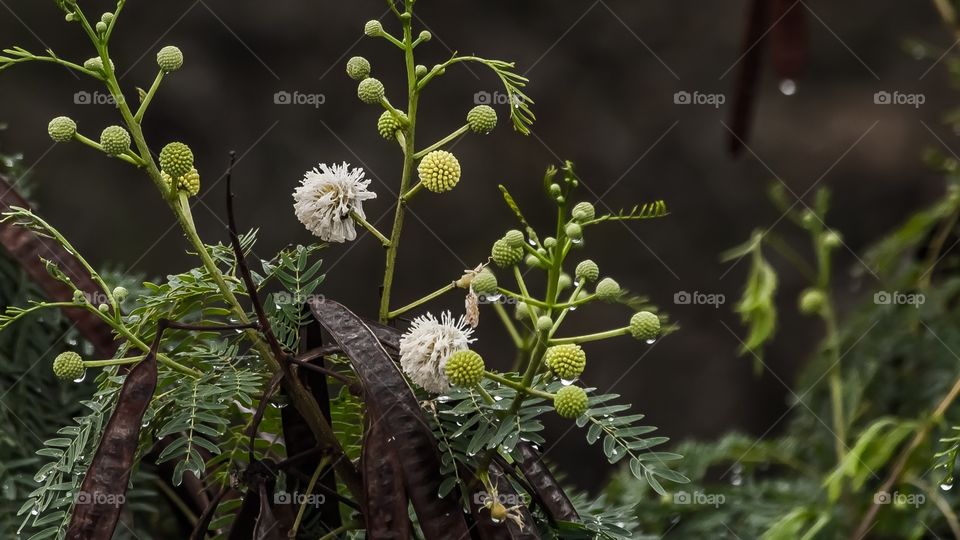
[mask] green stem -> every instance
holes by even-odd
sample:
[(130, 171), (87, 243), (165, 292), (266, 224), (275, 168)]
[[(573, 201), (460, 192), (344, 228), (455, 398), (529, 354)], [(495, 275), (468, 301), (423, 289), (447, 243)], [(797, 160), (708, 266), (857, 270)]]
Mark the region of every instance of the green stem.
[[(101, 152), (104, 152), (102, 145), (84, 136), (79, 133), (75, 133), (74, 138), (77, 141)], [(138, 159), (126, 154), (121, 154), (116, 156), (112, 156), (138, 167), (142, 167), (143, 163)]]
[(340, 538), (343, 533), (354, 530), (358, 530), (360, 526), (357, 522), (351, 521), (333, 530), (329, 533), (321, 537), (319, 540), (336, 540)]
[[(556, 331), (558, 331), (563, 322), (570, 310), (569, 307), (562, 310), (561, 312), (555, 320), (553, 326), (548, 334), (548, 338), (552, 338)], [(578, 297), (585, 287), (585, 280), (581, 279), (577, 286), (571, 294), (567, 302), (568, 305), (576, 301)]]
[(386, 247), (390, 245), (390, 240), (383, 235), (376, 227), (368, 222), (362, 217), (358, 215), (355, 211), (351, 211), (349, 216), (366, 229), (380, 241), (382, 245)]
[(388, 313), (388, 319), (392, 319), (423, 304), (428, 302), (456, 288), (456, 283), (451, 283), (413, 302), (403, 307)]
[(520, 349), (524, 347), (523, 340), (511, 318), (510, 318), (502, 304), (495, 302), (492, 305), (510, 336), (516, 348)]
[(325, 456), (320, 462), (309, 480), (303, 502), (301, 504), (294, 522), (288, 533), (288, 538), (296, 538), (300, 526), (304, 517), (307, 505), (310, 500), (310, 496), (313, 491), (321, 473), (328, 464), (329, 460), (329, 456)]
[(165, 74), (163, 70), (160, 70), (138, 109), (134, 117), (135, 121), (139, 123), (142, 122), (143, 117), (162, 81)]
[(464, 125), (455, 131), (432, 145), (418, 152), (414, 155), (414, 159), (419, 159), (431, 152), (440, 148), (453, 141), (464, 134), (469, 130), (469, 125)]
[(508, 379), (498, 374), (486, 371), (484, 377), (491, 380), (518, 391), (529, 395), (539, 397), (550, 400), (553, 400), (555, 396), (553, 394), (532, 388)]
[(597, 333), (578, 336), (552, 339), (549, 341), (551, 345), (566, 344), (576, 344), (601, 340), (627, 335), (631, 332), (629, 327), (615, 329)]
[(130, 364), (139, 362), (146, 358), (145, 356), (141, 355), (139, 356), (129, 357), (107, 360), (102, 360), (84, 361), (83, 363), (85, 367), (103, 367), (126, 364)]
[(422, 181), (418, 181), (415, 185), (402, 195), (403, 202), (408, 202), (419, 192), (424, 188)]
[(823, 317), (827, 331), (827, 340), (832, 362), (828, 375), (831, 399), (832, 416), (835, 444), (835, 452), (839, 465), (844, 462), (846, 451), (846, 429), (843, 396), (843, 383), (840, 352), (839, 347), (839, 336), (838, 327), (832, 303), (828, 300), (823, 312)]

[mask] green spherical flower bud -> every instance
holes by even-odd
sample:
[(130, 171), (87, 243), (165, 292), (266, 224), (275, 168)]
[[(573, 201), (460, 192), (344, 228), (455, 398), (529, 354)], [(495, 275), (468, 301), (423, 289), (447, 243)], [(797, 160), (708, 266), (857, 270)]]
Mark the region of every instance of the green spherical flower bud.
[(618, 283), (611, 278), (603, 278), (597, 285), (595, 291), (596, 294), (599, 299), (605, 301), (614, 301), (621, 295), (621, 289)]
[(555, 247), (557, 242), (555, 237), (546, 237), (543, 242), (543, 246), (548, 249), (551, 249)]
[(826, 295), (820, 290), (811, 288), (806, 290), (801, 293), (799, 304), (799, 308), (802, 313), (807, 314), (816, 314), (822, 310), (826, 302)]
[(425, 188), (434, 193), (440, 193), (452, 190), (460, 180), (461, 168), (457, 158), (449, 152), (441, 150), (437, 150), (429, 153), (422, 159), (418, 167), (419, 177)]
[(635, 314), (631, 317), (629, 326), (631, 335), (636, 339), (646, 341), (656, 339), (660, 333), (661, 324), (658, 316), (648, 311), (643, 311)]
[(582, 222), (593, 220), (595, 217), (595, 206), (588, 202), (581, 202), (574, 206), (572, 212), (572, 216), (575, 221)]
[(367, 36), (374, 37), (378, 37), (383, 35), (384, 31), (381, 23), (377, 20), (371, 20), (364, 24), (364, 32)]
[(179, 142), (173, 142), (166, 145), (161, 151), (159, 155), (159, 162), (162, 170), (167, 173), (173, 178), (178, 178), (190, 172), (194, 164), (194, 156), (192, 151), (186, 144)]
[(492, 296), (498, 294), (498, 282), (496, 277), (491, 270), (485, 268), (485, 269), (475, 275), (471, 283), (471, 288), (476, 294), (486, 296)]
[(371, 77), (363, 80), (359, 83), (357, 94), (360, 100), (367, 104), (377, 104), (385, 97), (385, 90), (383, 84), (377, 79)]
[(111, 156), (117, 156), (129, 151), (131, 144), (131, 138), (128, 132), (123, 128), (119, 126), (108, 126), (102, 133), (100, 139), (100, 143), (105, 153)]
[(112, 294), (116, 300), (121, 302), (128, 296), (129, 292), (127, 289), (121, 286), (119, 286), (114, 289)]
[(82, 358), (76, 352), (63, 352), (54, 359), (52, 370), (57, 378), (66, 381), (74, 381), (83, 377), (85, 370)]
[(830, 248), (834, 248), (839, 247), (842, 243), (842, 238), (840, 234), (835, 231), (831, 230), (823, 234), (823, 242), (826, 247)]
[(109, 313), (110, 309), (109, 305), (105, 303), (100, 303), (97, 309), (101, 312), (104, 313)]
[(530, 254), (525, 257), (524, 262), (526, 266), (531, 267), (535, 267), (542, 268), (543, 264), (541, 260), (537, 257), (531, 254)]
[(487, 105), (478, 105), (469, 111), (467, 115), (467, 122), (471, 130), (476, 133), (483, 134), (487, 134), (491, 132), (497, 124), (497, 113), (493, 108)]
[(106, 32), (108, 28), (108, 24), (104, 22), (100, 21), (101, 22), (97, 22), (95, 26), (96, 32), (102, 34)]
[(502, 268), (508, 268), (517, 264), (523, 259), (523, 249), (510, 246), (504, 239), (499, 239), (493, 245), (491, 251), (491, 258), (496, 265)]
[(422, 42), (426, 42), (431, 40), (432, 38), (432, 34), (428, 31), (424, 30), (420, 32), (418, 39)]
[(445, 73), (445, 69), (442, 65), (438, 64), (432, 68), (433, 71), (437, 71), (438, 76), (439, 75), (444, 75)]
[(525, 320), (530, 318), (531, 314), (536, 315), (537, 311), (536, 308), (533, 308), (524, 302), (518, 302), (515, 308), (515, 318), (519, 320)]
[(201, 185), (200, 180), (200, 176), (197, 170), (194, 167), (191, 171), (179, 178), (178, 187), (180, 190), (185, 191), (191, 196), (195, 196), (199, 193)]
[(563, 273), (558, 277), (558, 287), (561, 291), (571, 286), (572, 280), (569, 274)]
[(575, 380), (581, 375), (585, 367), (586, 361), (586, 354), (579, 345), (571, 344), (564, 344), (551, 347), (545, 352), (545, 363), (557, 376), (564, 380)]
[(86, 296), (83, 290), (75, 290), (73, 296), (73, 302), (76, 303), (85, 303), (86, 301)]
[(418, 79), (423, 77), (427, 75), (428, 71), (428, 68), (424, 65), (417, 65), (415, 68), (415, 74)]
[(348, 60), (346, 67), (346, 72), (350, 78), (360, 81), (369, 77), (371, 70), (371, 66), (369, 61), (363, 57), (355, 56)]
[(560, 185), (554, 183), (550, 185), (548, 189), (551, 196), (556, 197), (560, 196), (562, 192)]
[[(83, 67), (88, 70), (102, 73), (104, 70), (104, 66), (101, 57), (95, 57), (89, 59), (84, 62)], [(113, 67), (113, 63), (111, 59), (111, 68)]]
[(101, 21), (107, 24), (108, 24), (113, 21), (114, 15), (114, 14), (110, 12), (105, 12), (101, 17)]
[(812, 210), (808, 209), (803, 212), (801, 219), (804, 226), (808, 228), (812, 227), (819, 221), (815, 213)]
[(599, 277), (599, 269), (597, 264), (593, 261), (588, 259), (583, 261), (578, 264), (575, 270), (575, 274), (578, 279), (589, 282), (596, 281)]
[(588, 403), (588, 398), (585, 391), (581, 388), (576, 386), (566, 386), (557, 391), (554, 400), (554, 406), (557, 413), (563, 417), (573, 419), (578, 417), (587, 411)]
[(478, 353), (468, 350), (464, 350), (453, 353), (448, 359), (445, 368), (445, 372), (450, 382), (456, 386), (465, 387), (473, 387), (480, 383), (484, 376), (485, 366), (483, 359)]
[(73, 22), (77, 19), (76, 18), (75, 14), (71, 12), (72, 13), (67, 13), (65, 16), (65, 20), (68, 22)]
[(545, 315), (538, 317), (536, 324), (537, 330), (542, 332), (549, 331), (553, 326), (553, 321), (550, 316)]
[(565, 225), (565, 233), (571, 240), (576, 241), (582, 240), (583, 236), (583, 231), (581, 226), (577, 223), (572, 222)]
[(52, 140), (56, 142), (67, 142), (73, 139), (77, 131), (77, 126), (74, 120), (65, 116), (60, 116), (51, 120), (48, 125), (48, 133)]
[(525, 241), (525, 237), (524, 233), (515, 229), (507, 231), (503, 238), (511, 247), (523, 247)]
[(182, 68), (184, 61), (184, 56), (180, 49), (174, 46), (164, 46), (157, 54), (157, 63), (161, 70), (167, 73), (174, 72)]
[[(396, 132), (402, 129), (402, 125), (390, 111), (385, 111), (378, 120), (377, 127), (378, 131), (383, 138), (389, 140), (394, 140), (396, 137)], [(401, 112), (403, 120), (407, 121), (407, 115)]]

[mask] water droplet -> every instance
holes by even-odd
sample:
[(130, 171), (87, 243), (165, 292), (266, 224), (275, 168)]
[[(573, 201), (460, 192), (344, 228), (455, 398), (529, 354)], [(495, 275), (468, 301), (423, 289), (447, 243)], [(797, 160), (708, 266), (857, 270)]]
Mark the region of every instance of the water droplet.
[(577, 310), (577, 306), (571, 306), (567, 309), (570, 311), (575, 311)]
[(561, 379), (561, 384), (564, 386), (568, 386), (572, 385), (575, 381), (574, 379)]
[(791, 96), (795, 94), (797, 90), (797, 85), (795, 81), (791, 79), (782, 79), (779, 84), (779, 88), (782, 94), (786, 96)]
[(532, 246), (536, 247), (537, 244), (536, 243), (533, 239), (528, 239), (528, 243)]
[(503, 400), (504, 399), (503, 396), (498, 396), (500, 395), (493, 397), (494, 401), (496, 401), (498, 402)]
[(647, 339), (646, 342), (646, 344), (651, 345), (655, 343), (656, 341), (656, 339)]
[(583, 242), (582, 238), (577, 238), (579, 239), (571, 239), (571, 244), (575, 245), (579, 245)]
[(495, 518), (492, 515), (490, 518), (491, 523), (498, 524), (503, 523), (504, 520)]
[(86, 371), (84, 371), (82, 375), (79, 377), (73, 380), (74, 383), (82, 383), (85, 379), (86, 375)]
[(31, 508), (30, 514), (34, 516), (38, 515), (39, 513), (39, 507), (37, 506), (33, 506), (35, 507)]
[(945, 491), (949, 491), (953, 488), (954, 480), (952, 476), (943, 481), (940, 485), (941, 490)]
[(731, 485), (736, 486), (740, 486), (743, 481), (743, 468), (741, 464), (736, 464), (732, 469), (731, 481)]
[(493, 302), (497, 302), (502, 298), (502, 294), (496, 293), (498, 294), (485, 295), (484, 297), (485, 301), (492, 303)]

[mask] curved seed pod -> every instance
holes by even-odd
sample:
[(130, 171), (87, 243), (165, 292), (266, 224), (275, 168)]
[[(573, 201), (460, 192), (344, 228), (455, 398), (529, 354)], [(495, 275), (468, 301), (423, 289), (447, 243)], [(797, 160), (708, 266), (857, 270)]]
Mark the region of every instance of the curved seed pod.
[[(93, 280), (78, 261), (75, 256), (67, 251), (56, 241), (39, 235), (28, 229), (0, 222), (0, 244), (40, 288), (51, 301), (71, 301), (74, 292), (65, 284), (51, 276), (47, 271), (41, 259), (55, 261), (61, 270), (79, 289), (92, 296), (105, 296), (105, 292)], [(63, 310), (64, 314), (74, 322), (78, 330), (95, 348), (98, 356), (112, 358), (117, 348), (111, 329), (96, 316), (85, 309), (68, 308)], [(11, 207), (30, 208), (29, 204), (14, 188), (4, 176), (0, 175), (0, 212), (8, 211)]]
[(151, 348), (145, 359), (132, 368), (128, 373), (119, 394), (116, 406), (107, 424), (92, 461), (81, 485), (79, 495), (86, 494), (93, 502), (77, 501), (66, 535), (66, 540), (107, 540), (112, 539), (123, 505), (115, 503), (124, 499), (138, 444), (143, 418), (157, 385), (157, 370), (156, 355), (164, 329), (164, 324), (162, 320)]
[(408, 512), (408, 498), (404, 489), (402, 471), (396, 453), (389, 450), (386, 437), (387, 430), (379, 423), (368, 421), (364, 438), (361, 465), (366, 500), (365, 512), (366, 537), (371, 540), (392, 539), (411, 539), (411, 525)]
[(514, 454), (517, 459), (519, 467), (554, 521), (579, 521), (580, 517), (573, 505), (553, 475), (543, 462), (539, 453), (529, 442), (520, 442), (516, 445)]
[(733, 101), (729, 123), (728, 151), (734, 156), (738, 156), (742, 151), (745, 143), (749, 138), (752, 113), (756, 95), (756, 89), (760, 76), (764, 34), (766, 30), (769, 0), (751, 0), (741, 47), (742, 52), (738, 59), (738, 72), (736, 77)]
[(509, 519), (502, 523), (496, 523), (491, 519), (489, 510), (481, 503), (488, 495), (484, 490), (483, 485), (477, 480), (471, 483), (479, 488), (473, 491), (470, 498), (470, 510), (476, 524), (476, 530), (481, 540), (540, 540), (540, 536), (533, 518), (527, 506), (523, 504), (515, 489), (498, 464), (492, 462), (488, 469), (488, 477), (491, 483), (496, 487), (498, 498), (508, 509), (518, 505), (522, 506), (512, 511), (518, 513), (523, 524), (522, 528), (513, 521)]
[(459, 504), (449, 497), (437, 497), (442, 479), (439, 452), (436, 441), (411, 388), (374, 333), (362, 320), (339, 303), (327, 300), (312, 299), (309, 303), (313, 315), (330, 334), (350, 361), (361, 382), (371, 421), (381, 423), (387, 430), (385, 434), (387, 451), (395, 453), (401, 466), (405, 488), (417, 514), (426, 540), (451, 540), (470, 538), (465, 518)]
[(802, 4), (788, 0), (773, 0), (773, 11), (770, 18), (772, 26), (770, 30), (771, 36), (771, 55), (774, 71), (778, 78), (794, 80), (801, 76), (807, 62), (808, 50), (808, 33), (806, 12)]

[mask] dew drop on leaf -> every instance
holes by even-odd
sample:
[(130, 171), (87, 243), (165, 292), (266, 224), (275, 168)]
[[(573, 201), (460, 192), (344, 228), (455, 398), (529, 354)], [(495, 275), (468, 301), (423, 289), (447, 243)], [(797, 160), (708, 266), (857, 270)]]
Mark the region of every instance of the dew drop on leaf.
[(654, 339), (647, 339), (645, 344), (652, 345), (657, 341)]
[(953, 488), (954, 480), (952, 476), (947, 478), (940, 484), (940, 486), (941, 490), (945, 491), (949, 491)]
[(81, 383), (85, 380), (86, 376), (86, 371), (84, 371), (82, 375), (79, 377), (73, 380), (74, 383)]

